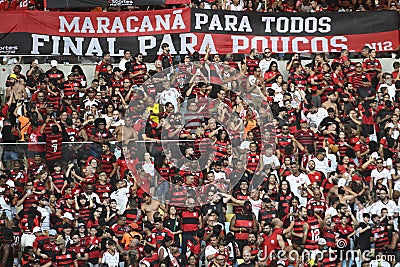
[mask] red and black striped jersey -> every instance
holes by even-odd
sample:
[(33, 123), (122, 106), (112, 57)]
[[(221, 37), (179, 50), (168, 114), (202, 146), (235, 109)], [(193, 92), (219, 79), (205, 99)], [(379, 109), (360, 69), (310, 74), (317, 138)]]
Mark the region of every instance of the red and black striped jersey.
[(375, 70), (371, 70), (374, 68), (377, 68), (382, 70), (382, 66), (379, 60), (375, 58), (375, 59), (366, 58), (365, 60), (364, 58), (363, 65), (362, 63), (364, 69), (366, 69), (368, 74), (372, 77), (376, 77), (379, 72)]
[(259, 64), (260, 60), (255, 58), (253, 59), (248, 56), (246, 57), (247, 73), (249, 75), (253, 75), (254, 73), (255, 68), (259, 66)]
[(386, 225), (382, 225), (382, 222), (381, 225), (377, 226), (374, 227), (371, 232), (374, 236), (375, 240), (375, 249), (378, 250), (383, 250), (385, 249), (384, 246), (389, 244), (389, 234), (388, 229)]
[(45, 75), (48, 79), (50, 83), (56, 83), (58, 84), (62, 82), (64, 78), (64, 74), (61, 70), (57, 69), (58, 70), (54, 71), (51, 69), (47, 71)]
[(247, 157), (247, 163), (246, 168), (251, 171), (256, 172), (259, 164), (260, 162), (261, 155), (260, 154), (256, 152), (257, 153), (252, 153), (250, 152)]
[[(133, 65), (133, 74), (137, 74), (139, 75), (133, 77), (133, 83), (139, 85), (143, 84), (144, 80), (143, 79), (144, 77), (147, 73), (147, 67), (145, 63), (139, 63), (135, 62)], [(141, 71), (143, 71), (143, 73), (141, 74), (139, 74), (138, 73)]]
[(55, 172), (51, 174), (52, 180), (55, 186), (56, 187), (60, 190), (61, 190), (64, 184), (65, 180), (65, 176), (63, 172), (57, 173), (55, 173)]
[(291, 135), (277, 134), (276, 137), (277, 141), (277, 145), (278, 149), (282, 150), (282, 151), (284, 150), (286, 146), (290, 145), (292, 142), (292, 140), (293, 136)]
[(65, 253), (63, 253), (60, 251), (56, 252), (52, 259), (52, 262), (55, 263), (55, 266), (66, 267), (74, 267), (74, 262), (76, 259), (76, 253), (68, 248)]
[(200, 212), (193, 210), (194, 211), (185, 210), (183, 212), (182, 210), (181, 217), (182, 231), (185, 232), (194, 232), (198, 230), (199, 228), (199, 220)]
[(369, 74), (365, 72), (361, 72), (363, 73), (355, 73), (349, 78), (349, 82), (352, 83), (354, 89), (355, 87), (356, 91), (358, 88), (363, 87), (363, 82), (371, 82), (371, 78)]
[(46, 134), (46, 160), (54, 160), (61, 159), (62, 157), (62, 137), (61, 133), (57, 133), (59, 134)]
[(316, 217), (308, 217), (307, 221), (308, 227), (307, 235), (304, 248), (307, 249), (311, 250), (318, 249), (318, 241), (320, 237), (320, 226), (319, 222)]
[(112, 173), (114, 166), (113, 168), (113, 164), (117, 161), (115, 156), (113, 153), (109, 152), (108, 154), (101, 154), (101, 170), (107, 174), (108, 175), (110, 175)]

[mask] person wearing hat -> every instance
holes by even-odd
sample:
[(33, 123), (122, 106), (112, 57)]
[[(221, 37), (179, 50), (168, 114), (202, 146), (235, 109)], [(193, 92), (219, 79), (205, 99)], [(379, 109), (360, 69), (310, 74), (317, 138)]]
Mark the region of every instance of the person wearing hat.
[(79, 266), (77, 260), (75, 252), (74, 252), (66, 247), (66, 240), (61, 235), (56, 238), (55, 243), (57, 245), (58, 249), (59, 250), (54, 253), (52, 260), (53, 264), (57, 266), (72, 266), (77, 267)]
[(48, 232), (48, 236), (42, 236), (44, 237), (40, 240), (36, 240), (35, 244), (37, 244), (37, 248), (35, 245), (35, 254), (41, 258), (46, 262), (50, 262), (50, 260), (53, 256), (53, 255), (56, 250), (56, 248), (55, 239), (57, 235), (57, 231), (51, 228)]
[[(18, 101), (25, 101), (28, 97), (27, 93), (25, 89), (25, 86), (18, 82), (18, 78), (17, 74), (13, 74), (15, 73), (9, 75), (8, 85), (6, 91), (6, 99), (9, 99), (13, 105), (10, 106), (10, 112), (13, 112), (15, 108), (15, 105)], [(10, 99), (10, 98), (12, 94), (12, 98)]]
[(85, 109), (86, 110), (90, 110), (90, 109), (93, 105), (100, 106), (101, 102), (97, 99), (95, 98), (97, 91), (95, 88), (91, 87), (90, 86), (87, 90), (86, 88), (86, 96), (82, 101), (83, 105)]
[(57, 68), (58, 64), (59, 63), (55, 60), (51, 60), (50, 64), (51, 68), (50, 69), (46, 71), (45, 76), (48, 81), (54, 85), (57, 85), (62, 87), (62, 83), (64, 83), (65, 77), (64, 72)]
[[(113, 70), (113, 75), (111, 80), (113, 85), (114, 89), (117, 88), (123, 88), (124, 86), (123, 70), (121, 68), (117, 67), (116, 66)], [(114, 95), (117, 99), (118, 101), (118, 98), (116, 95)]]
[(248, 233), (252, 231), (257, 232), (258, 228), (258, 224), (255, 216), (252, 212), (252, 205), (250, 201), (245, 201), (242, 212), (233, 216), (231, 220), (229, 230), (234, 233), (235, 237), (241, 251), (247, 241), (248, 237)]

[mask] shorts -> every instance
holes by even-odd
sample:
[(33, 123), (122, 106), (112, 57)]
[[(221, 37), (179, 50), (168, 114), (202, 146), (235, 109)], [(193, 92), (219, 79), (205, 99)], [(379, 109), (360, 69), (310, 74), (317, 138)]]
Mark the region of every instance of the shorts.
[(4, 151), (3, 156), (3, 161), (16, 160), (18, 160), (18, 153), (14, 151)]

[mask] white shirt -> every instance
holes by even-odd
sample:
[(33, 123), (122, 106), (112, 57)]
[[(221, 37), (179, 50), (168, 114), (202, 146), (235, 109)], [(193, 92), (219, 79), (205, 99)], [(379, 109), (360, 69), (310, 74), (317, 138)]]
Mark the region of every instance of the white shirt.
[(208, 245), (205, 250), (205, 256), (206, 258), (211, 255), (216, 255), (214, 254), (218, 253), (218, 249), (214, 248), (212, 245)]
[(326, 109), (322, 108), (318, 108), (317, 112), (314, 114), (313, 114), (309, 112), (306, 116), (310, 124), (313, 123), (314, 123), (317, 125), (317, 129), (318, 127), (324, 118), (328, 116), (328, 113)]
[(277, 60), (273, 58), (271, 58), (268, 60), (265, 58), (263, 58), (259, 63), (259, 67), (261, 68), (262, 74), (264, 77), (264, 73), (269, 69), (270, 65), (272, 62), (276, 62), (278, 64)]
[(107, 263), (109, 267), (118, 267), (119, 265), (119, 252), (115, 251), (114, 255), (113, 255), (107, 251), (103, 253), (102, 260), (101, 262), (103, 263)]
[(385, 267), (389, 267), (392, 265), (388, 264), (390, 263), (382, 259), (377, 259), (379, 260), (372, 260), (369, 265), (371, 267), (379, 267), (377, 266)]
[(152, 177), (154, 177), (155, 170), (154, 167), (154, 163), (151, 163), (147, 164), (143, 164), (142, 166), (146, 173), (150, 175)]
[(396, 128), (395, 125), (393, 122), (388, 122), (385, 127), (388, 127), (393, 128), (393, 133), (391, 137), (395, 139), (396, 140), (397, 140), (400, 134), (399, 130), (400, 128), (400, 121), (398, 122), (397, 123)]
[(113, 128), (114, 128), (114, 129), (110, 129), (110, 133), (111, 131), (112, 133), (116, 127), (123, 126), (125, 125), (124, 120), (120, 119), (119, 118), (116, 122), (115, 120), (112, 121), (110, 126)]
[(1, 195), (0, 198), (0, 205), (1, 209), (10, 211), (11, 210), (11, 206), (8, 204), (7, 203), (4, 198), (4, 195)]
[(41, 214), (42, 221), (42, 225), (41, 226), (42, 230), (49, 230), (50, 228), (50, 220), (51, 210), (49, 206), (42, 207), (38, 206), (37, 209)]
[(388, 216), (393, 216), (394, 212), (397, 210), (397, 206), (395, 202), (392, 200), (387, 200), (389, 201), (385, 204), (380, 200), (376, 202), (370, 207), (370, 213), (373, 214), (381, 215), (381, 212), (382, 208), (386, 208), (388, 211)]
[(91, 197), (94, 203), (94, 204), (99, 203), (101, 203), (100, 199), (97, 193), (93, 192), (89, 195), (87, 193), (83, 193), (83, 194), (88, 200)]
[(311, 183), (308, 176), (306, 174), (302, 173), (301, 174), (297, 176), (297, 177), (292, 174), (287, 177), (286, 180), (289, 182), (291, 190), (295, 196), (297, 196), (300, 200), (300, 204), (305, 206), (307, 203), (307, 198), (301, 196), (301, 191), (299, 187), (301, 187), (303, 184), (310, 185)]
[(389, 178), (391, 180), (392, 178), (389, 170), (385, 168), (384, 168), (380, 171), (377, 170), (379, 169), (375, 169), (371, 171), (371, 180), (372, 178), (375, 186), (376, 184), (379, 179), (383, 179), (383, 185), (388, 186), (388, 182)]
[(324, 157), (324, 158), (321, 162), (318, 158), (314, 157), (313, 160), (315, 163), (315, 170), (319, 171), (323, 173), (327, 179), (329, 177), (327, 175), (330, 170), (328, 157)]
[(376, 91), (381, 92), (381, 87), (386, 87), (387, 89), (387, 91), (392, 101), (395, 100), (396, 89), (395, 84), (393, 84), (389, 86), (388, 84), (384, 83), (380, 84), (379, 83), (378, 90)]
[(178, 106), (178, 98), (182, 95), (174, 88), (170, 88), (167, 90), (166, 88), (165, 90), (161, 92), (159, 100), (160, 104), (164, 105), (168, 102), (171, 102), (174, 106), (175, 112), (177, 112), (179, 111)]
[(130, 60), (128, 60), (124, 58), (122, 58), (119, 64), (119, 68), (123, 71), (127, 70), (126, 69), (125, 64)]
[(128, 201), (128, 197), (130, 192), (129, 188), (129, 184), (127, 187), (124, 187), (117, 190), (111, 193), (110, 197), (111, 199), (115, 199), (117, 203), (117, 209), (118, 209), (120, 214), (124, 213), (124, 210), (125, 212)]
[(251, 202), (252, 206), (252, 211), (255, 215), (257, 220), (258, 220), (259, 211), (261, 210), (262, 206), (262, 201), (261, 199), (257, 200), (250, 199), (249, 201)]
[(280, 163), (278, 157), (276, 155), (272, 155), (269, 157), (265, 156), (267, 155), (262, 155), (262, 157), (264, 165), (265, 167), (265, 165), (269, 165), (275, 167), (280, 166)]

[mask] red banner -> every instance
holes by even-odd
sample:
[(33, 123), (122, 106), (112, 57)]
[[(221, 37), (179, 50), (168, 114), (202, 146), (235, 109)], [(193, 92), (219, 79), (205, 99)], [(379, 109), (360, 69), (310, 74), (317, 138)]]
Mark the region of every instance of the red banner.
[(327, 12), (315, 13), (286, 13), (236, 12), (186, 9), (154, 10), (153, 11), (131, 12), (41, 12), (23, 11), (2, 13), (2, 23), (0, 27), (0, 54), (53, 55), (101, 56), (104, 51), (110, 51), (112, 56), (122, 56), (125, 48), (149, 56), (153, 56), (161, 53), (161, 43), (169, 43), (172, 54), (184, 54), (196, 51), (204, 54), (207, 43), (212, 49), (212, 53), (249, 53), (252, 48), (263, 49), (268, 46), (274, 53), (303, 53), (338, 52), (342, 49), (359, 52), (363, 46), (367, 45), (379, 51), (395, 51), (399, 45), (399, 13), (390, 11), (372, 12), (338, 13)]
[(111, 37), (140, 36), (169, 33), (181, 33), (190, 31), (190, 9), (169, 9), (146, 12), (114, 12), (105, 13), (91, 12), (37, 12), (27, 11), (2, 13), (2, 22), (0, 29), (0, 33), (13, 33), (20, 32), (61, 36), (86, 37)]

